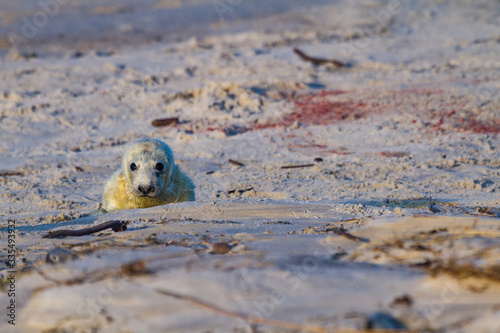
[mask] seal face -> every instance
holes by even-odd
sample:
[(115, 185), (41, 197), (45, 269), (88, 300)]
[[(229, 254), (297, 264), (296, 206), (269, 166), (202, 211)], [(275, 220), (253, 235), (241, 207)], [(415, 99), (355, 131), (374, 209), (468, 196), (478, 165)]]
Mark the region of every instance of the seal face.
[(172, 168), (174, 164), (172, 152), (166, 144), (149, 141), (140, 141), (129, 148), (124, 155), (122, 169), (129, 183), (132, 194), (138, 197), (156, 197), (167, 183), (171, 181)]
[(134, 142), (128, 147), (123, 157), (121, 169), (115, 172), (106, 185), (103, 196), (102, 208), (103, 212), (123, 209), (144, 208), (176, 202), (195, 201), (194, 186), (191, 180), (181, 171), (180, 167), (175, 164), (172, 152), (168, 145), (161, 141), (153, 139), (147, 139)]

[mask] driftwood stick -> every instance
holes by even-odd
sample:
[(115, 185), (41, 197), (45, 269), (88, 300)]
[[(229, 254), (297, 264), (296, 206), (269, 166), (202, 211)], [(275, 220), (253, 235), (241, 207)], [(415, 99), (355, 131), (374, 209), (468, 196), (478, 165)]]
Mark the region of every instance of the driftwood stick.
[(178, 124), (179, 122), (179, 118), (177, 117), (173, 117), (171, 118), (167, 118), (155, 119), (151, 122), (152, 126), (157, 127), (170, 126), (168, 125)]
[(338, 67), (346, 67), (346, 64), (340, 61), (333, 59), (326, 59), (322, 58), (312, 57), (306, 54), (302, 51), (297, 48), (293, 48), (293, 52), (297, 54), (302, 60), (310, 62), (316, 65), (332, 64)]
[(124, 221), (112, 220), (87, 228), (80, 229), (76, 230), (61, 230), (51, 231), (46, 234), (41, 238), (55, 238), (74, 237), (78, 237), (92, 234), (110, 228), (115, 232), (124, 231), (128, 228), (126, 226), (128, 223), (128, 221)]

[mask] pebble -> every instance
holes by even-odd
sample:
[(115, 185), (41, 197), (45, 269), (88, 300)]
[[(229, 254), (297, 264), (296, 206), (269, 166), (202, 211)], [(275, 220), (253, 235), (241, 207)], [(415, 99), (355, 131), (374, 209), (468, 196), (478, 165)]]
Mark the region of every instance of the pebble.
[(212, 252), (215, 254), (225, 254), (229, 252), (232, 248), (228, 243), (224, 242), (219, 242), (221, 243), (214, 243), (212, 246)]
[(408, 329), (408, 327), (403, 323), (389, 314), (381, 312), (376, 312), (367, 318), (366, 325), (366, 329), (371, 330), (391, 330)]

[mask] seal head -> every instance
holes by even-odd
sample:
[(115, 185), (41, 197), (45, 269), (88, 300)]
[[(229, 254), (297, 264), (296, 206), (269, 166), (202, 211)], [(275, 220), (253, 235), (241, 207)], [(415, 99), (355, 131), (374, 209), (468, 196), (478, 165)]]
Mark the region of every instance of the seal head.
[(131, 143), (124, 154), (120, 170), (116, 171), (106, 185), (104, 190), (102, 206), (97, 212), (102, 213), (123, 209), (144, 208), (176, 202), (195, 200), (194, 185), (188, 176), (175, 164), (173, 154), (168, 145), (161, 141), (153, 139), (146, 139)]
[(132, 195), (139, 197), (156, 197), (166, 185), (167, 188), (171, 183), (172, 172), (174, 164), (172, 151), (165, 143), (155, 140), (144, 140), (132, 144), (127, 150), (123, 158), (123, 162), (122, 169), (128, 182), (128, 188)]

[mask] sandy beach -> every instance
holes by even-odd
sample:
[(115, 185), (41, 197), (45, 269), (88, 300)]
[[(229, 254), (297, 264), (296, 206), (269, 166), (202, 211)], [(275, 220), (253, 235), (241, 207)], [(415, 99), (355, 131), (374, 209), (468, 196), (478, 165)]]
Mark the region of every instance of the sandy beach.
[[(0, 215), (2, 332), (360, 332), (372, 328), (413, 332), (500, 332), (500, 3), (492, 1), (336, 1), (188, 0), (106, 1), (56, 0), (28, 3), (5, 0), (0, 6)], [(100, 204), (105, 183), (119, 166), (128, 143), (145, 138), (161, 139), (173, 149), (175, 161), (195, 183), (196, 201), (92, 215)], [(43, 238), (52, 232), (96, 227), (109, 221), (124, 226), (124, 231), (105, 230), (79, 237)]]

